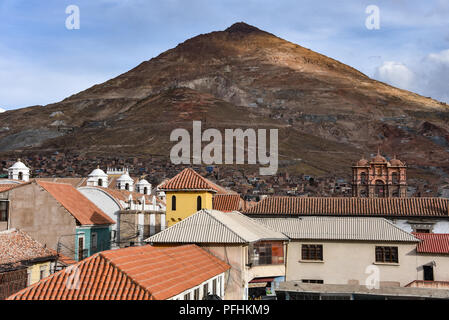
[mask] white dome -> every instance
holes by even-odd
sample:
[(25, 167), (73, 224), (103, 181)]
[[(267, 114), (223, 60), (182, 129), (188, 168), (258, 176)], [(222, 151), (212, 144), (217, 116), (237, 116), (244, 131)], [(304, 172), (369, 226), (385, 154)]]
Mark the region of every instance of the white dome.
[(28, 169), (28, 167), (26, 167), (24, 163), (19, 160), (15, 163), (14, 164), (14, 165), (9, 168), (11, 169)]
[(107, 174), (102, 170), (98, 168), (94, 170), (87, 176), (92, 177), (107, 177)]
[(129, 182), (134, 183), (134, 180), (130, 177), (128, 173), (127, 172), (123, 174), (117, 179), (117, 182)]
[(137, 186), (149, 186), (151, 185), (147, 180), (143, 179), (141, 179), (137, 184)]

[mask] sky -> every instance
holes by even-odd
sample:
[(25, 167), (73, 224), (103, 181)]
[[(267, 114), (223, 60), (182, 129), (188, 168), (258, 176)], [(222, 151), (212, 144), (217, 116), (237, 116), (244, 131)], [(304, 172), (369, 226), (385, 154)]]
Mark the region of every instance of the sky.
[[(161, 1), (145, 0), (0, 0), (0, 107), (7, 110), (36, 105), (44, 105), (60, 101), (69, 96), (119, 75), (196, 35), (225, 29), (234, 23), (243, 21), (292, 42), (343, 62), (380, 81), (449, 103), (449, 0), (430, 0), (426, 1), (404, 0), (310, 0), (165, 0)], [(73, 11), (66, 12), (67, 7), (75, 5), (79, 10), (79, 29), (66, 28), (66, 20), (73, 22)], [(367, 20), (374, 23), (375, 28), (367, 26)], [(373, 5), (379, 8), (376, 12), (369, 10)], [(379, 20), (373, 20), (378, 13)]]

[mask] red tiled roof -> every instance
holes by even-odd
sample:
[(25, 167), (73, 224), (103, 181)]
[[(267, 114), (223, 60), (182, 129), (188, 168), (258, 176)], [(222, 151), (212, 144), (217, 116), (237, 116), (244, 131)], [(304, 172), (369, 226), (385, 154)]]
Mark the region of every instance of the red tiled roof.
[(52, 249), (48, 249), (56, 256), (57, 256), (57, 262), (62, 264), (66, 266), (69, 266), (77, 263), (77, 261), (70, 258), (60, 253), (57, 253), (57, 251)]
[(114, 224), (115, 222), (111, 218), (77, 190), (72, 185), (66, 184), (37, 181), (38, 184), (48, 192), (82, 225), (97, 225)]
[(449, 234), (443, 234), (421, 233), (413, 233), (413, 235), (422, 241), (417, 245), (417, 253), (428, 253), (445, 254), (449, 254)]
[(30, 237), (29, 235), (22, 231), (14, 229), (0, 232), (0, 268), (4, 268), (17, 266), (24, 262), (32, 260), (38, 260), (47, 258), (52, 261), (56, 256), (52, 251), (40, 243)]
[(230, 266), (194, 244), (175, 247), (158, 247), (146, 246), (107, 251), (96, 254), (74, 265), (79, 271), (79, 290), (69, 290), (66, 284), (72, 274), (63, 270), (9, 297), (8, 300), (162, 300), (170, 298), (200, 284), (205, 281), (228, 270)]
[(247, 209), (244, 213), (249, 215), (253, 214), (262, 215), (312, 215), (367, 216), (423, 216), (448, 217), (448, 199), (438, 198), (332, 198), (321, 197), (319, 198), (305, 197), (271, 197), (263, 200), (252, 207)]
[(224, 212), (228, 212), (237, 211), (241, 210), (243, 200), (242, 200), (238, 194), (218, 194), (213, 197), (213, 209), (216, 210)]
[(181, 172), (161, 186), (160, 189), (163, 190), (205, 190), (214, 192), (218, 192), (219, 188), (214, 184), (207, 179), (203, 177), (192, 169), (190, 168), (186, 168)]
[(4, 192), (10, 190), (14, 188), (23, 185), (21, 184), (0, 184), (0, 192)]

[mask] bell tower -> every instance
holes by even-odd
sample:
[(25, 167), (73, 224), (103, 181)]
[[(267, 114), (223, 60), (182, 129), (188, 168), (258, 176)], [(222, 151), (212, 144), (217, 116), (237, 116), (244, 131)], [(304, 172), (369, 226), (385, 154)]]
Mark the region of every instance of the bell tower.
[(391, 161), (387, 161), (381, 154), (379, 149), (377, 155), (369, 161), (363, 158), (360, 160), (352, 167), (353, 171), (352, 187), (353, 197), (377, 197), (381, 198), (390, 197), (402, 198), (407, 197), (406, 164), (395, 157)]

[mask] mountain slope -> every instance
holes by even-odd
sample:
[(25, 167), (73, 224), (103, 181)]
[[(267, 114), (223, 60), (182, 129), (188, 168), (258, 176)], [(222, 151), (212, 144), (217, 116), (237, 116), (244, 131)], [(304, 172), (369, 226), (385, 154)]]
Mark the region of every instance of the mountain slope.
[[(401, 159), (418, 168), (429, 166), (447, 168), (449, 144), (448, 106), (437, 101), (373, 80), (351, 67), (244, 23), (238, 23), (225, 30), (197, 36), (117, 77), (67, 98), (61, 102), (43, 107), (37, 106), (0, 114), (0, 153), (26, 149), (31, 152), (59, 150), (108, 155), (122, 154), (133, 155), (168, 154), (172, 144), (169, 140), (170, 131), (176, 128), (191, 128), (193, 120), (203, 120), (205, 127), (219, 128), (280, 128), (280, 159), (288, 162), (290, 170), (320, 174), (350, 173), (348, 166), (364, 154), (373, 153), (379, 145), (385, 153), (397, 153)], [(303, 159), (295, 164), (294, 159)]]

